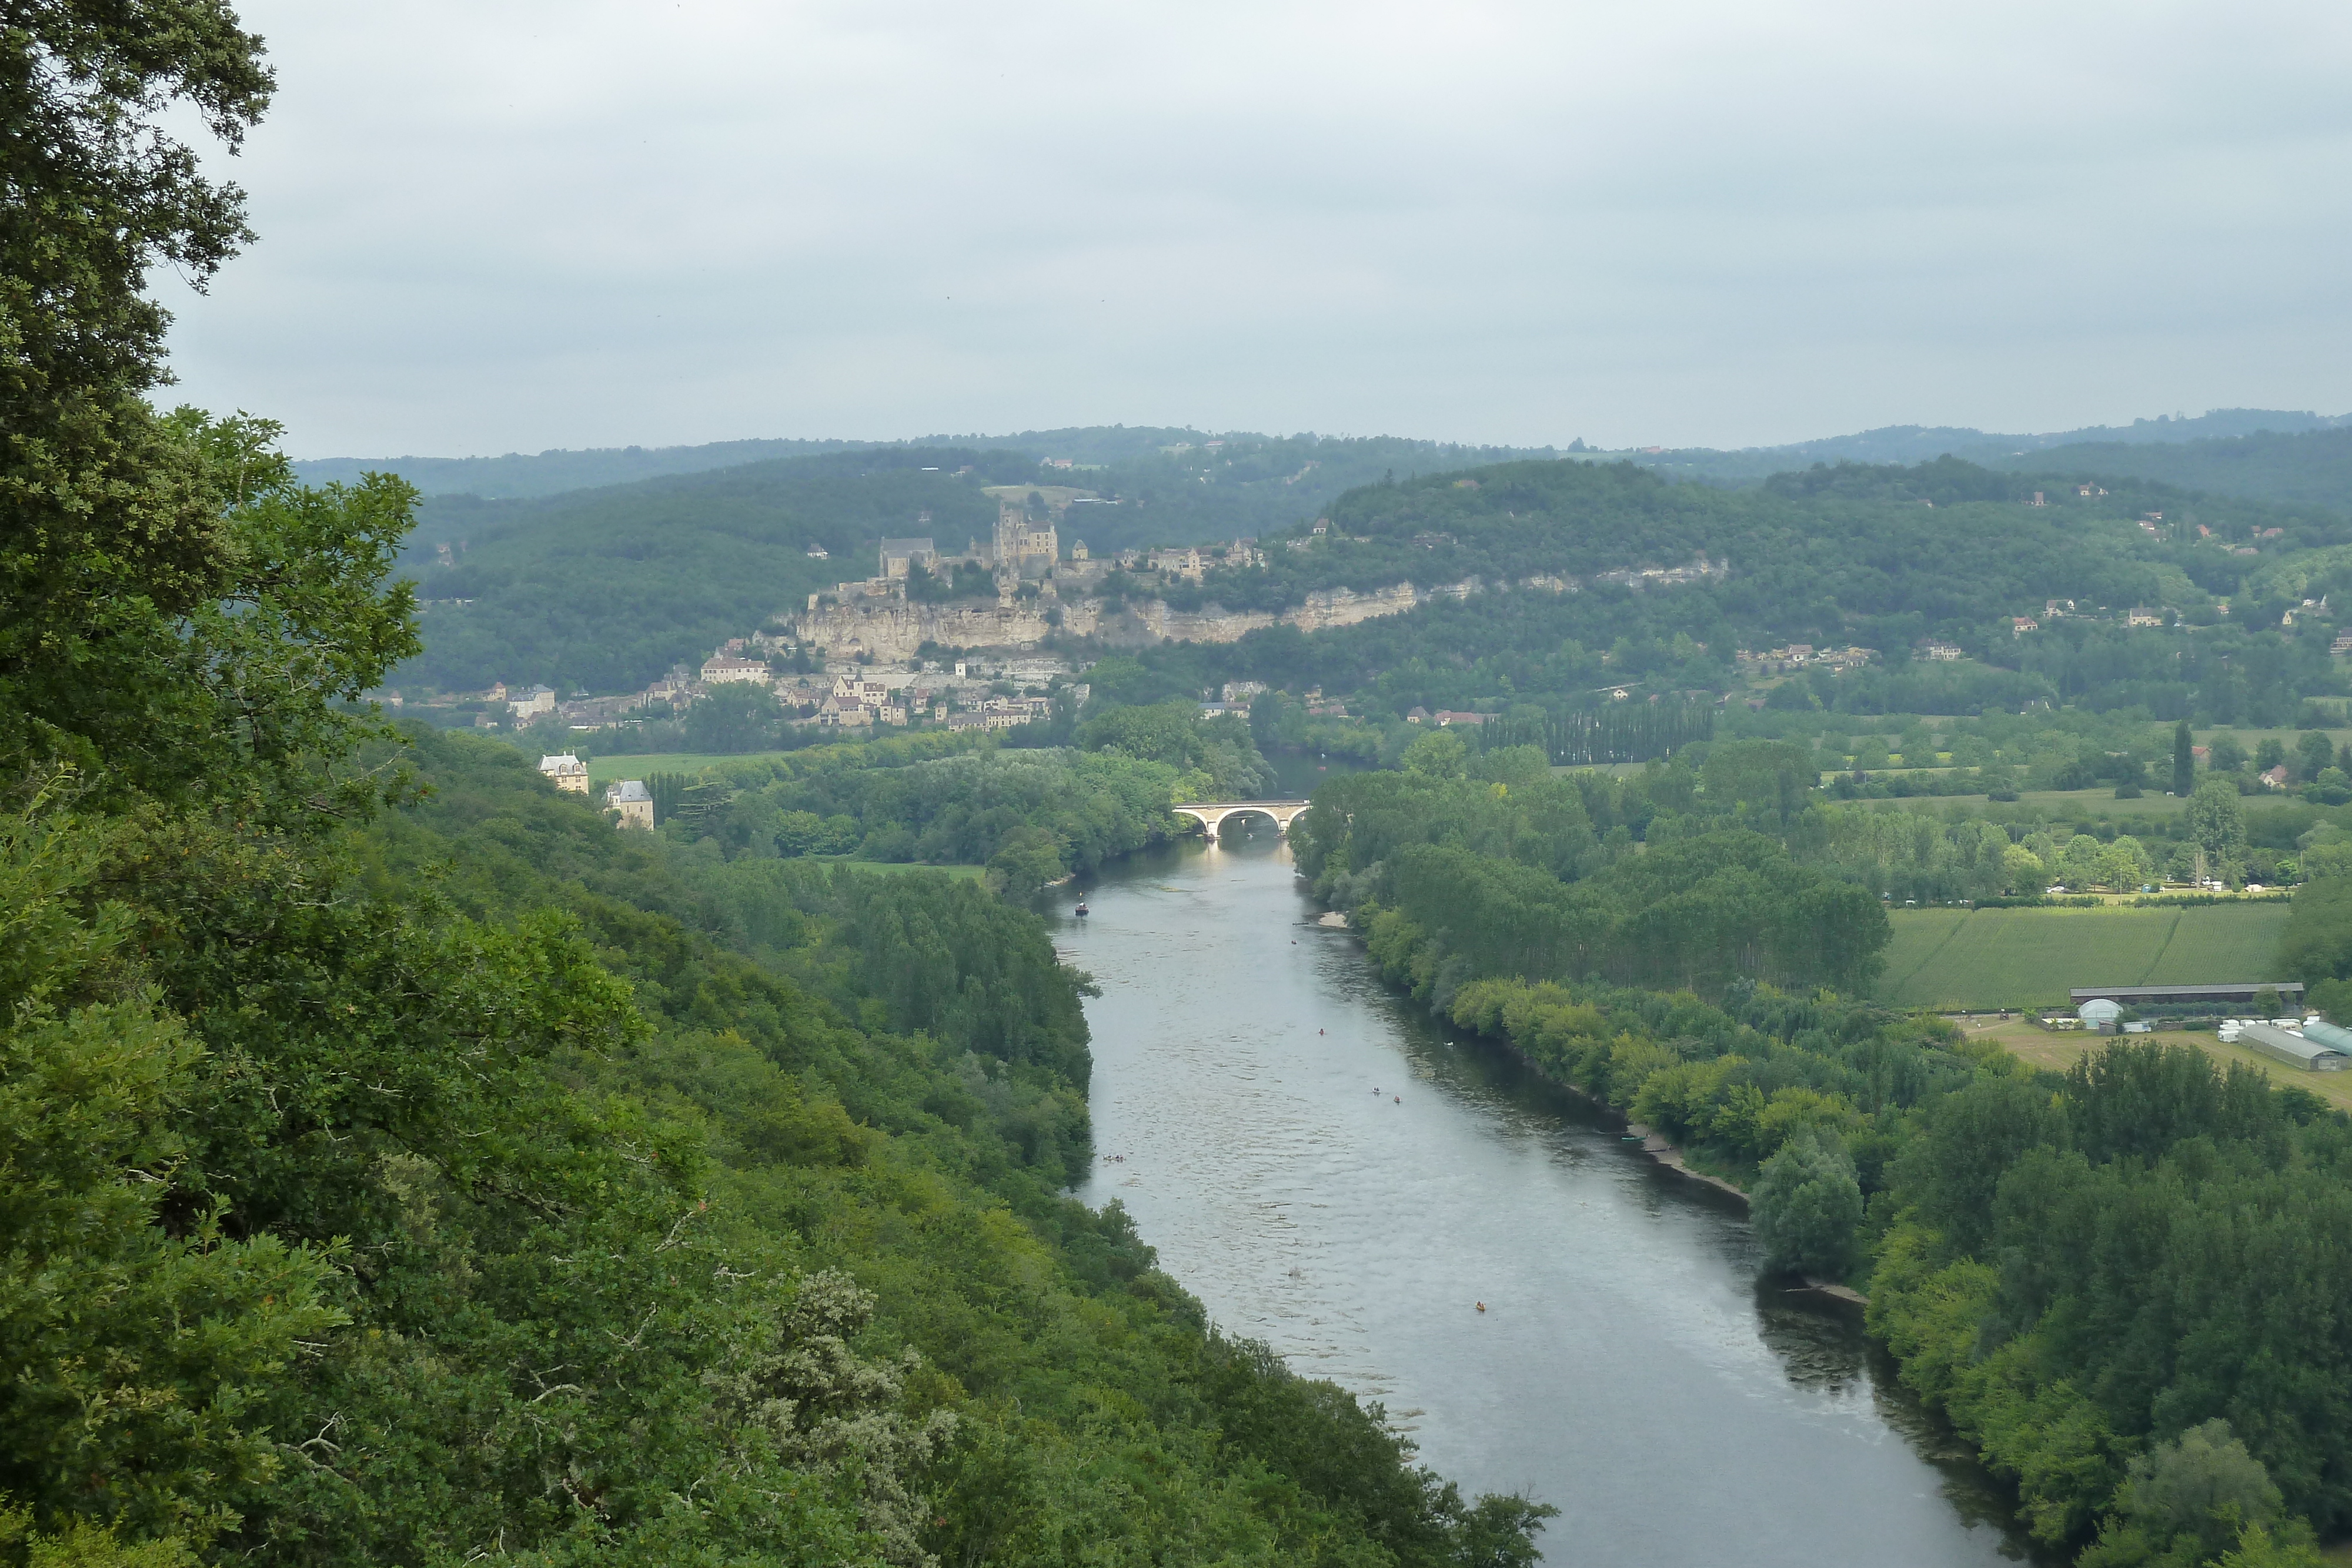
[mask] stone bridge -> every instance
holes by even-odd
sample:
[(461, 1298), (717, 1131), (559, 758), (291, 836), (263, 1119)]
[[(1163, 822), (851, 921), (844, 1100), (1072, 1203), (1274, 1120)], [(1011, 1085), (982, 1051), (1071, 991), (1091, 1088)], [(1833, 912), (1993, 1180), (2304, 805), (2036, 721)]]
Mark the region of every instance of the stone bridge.
[(1272, 819), (1278, 832), (1286, 833), (1292, 822), (1308, 809), (1310, 803), (1304, 800), (1267, 800), (1185, 803), (1171, 806), (1171, 813), (1189, 816), (1202, 823), (1210, 841), (1214, 841), (1219, 838), (1221, 826), (1225, 820), (1236, 814), (1255, 813)]

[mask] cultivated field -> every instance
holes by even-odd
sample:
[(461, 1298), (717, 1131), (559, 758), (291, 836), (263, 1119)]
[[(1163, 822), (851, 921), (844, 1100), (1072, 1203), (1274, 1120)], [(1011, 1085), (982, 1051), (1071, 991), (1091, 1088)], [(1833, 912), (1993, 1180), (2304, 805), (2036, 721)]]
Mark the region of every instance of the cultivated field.
[(1893, 912), (1894, 935), (1877, 996), (1894, 1005), (1944, 1009), (2019, 1008), (2063, 1004), (2071, 988), (2099, 985), (2228, 983), (2280, 979), (2271, 969), (2289, 909), (2284, 902), (2179, 908), (1928, 910)]

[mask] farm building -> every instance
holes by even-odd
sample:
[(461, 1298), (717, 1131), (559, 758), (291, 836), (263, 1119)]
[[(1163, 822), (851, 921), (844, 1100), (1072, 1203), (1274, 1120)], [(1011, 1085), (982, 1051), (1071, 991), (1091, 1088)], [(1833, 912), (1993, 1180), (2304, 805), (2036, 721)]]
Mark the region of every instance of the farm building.
[[(2306, 1026), (2301, 1033), (2270, 1022), (2257, 1020), (2246, 1023), (2238, 1030), (2237, 1042), (2260, 1054), (2298, 1069), (2308, 1071), (2340, 1071), (2352, 1061), (2352, 1032), (2316, 1023)], [(2342, 1038), (2343, 1045), (2332, 1044), (2317, 1035), (2318, 1030)]]
[(2299, 1008), (2305, 989), (2300, 982), (2281, 981), (2234, 984), (2106, 987), (2074, 988), (2070, 992), (2070, 1001), (2077, 1008), (2095, 999), (2108, 999), (2126, 1007), (2211, 1004), (2217, 1007), (2251, 1006), (2259, 993), (2267, 990), (2276, 994), (2283, 1008)]
[(2114, 1000), (2103, 998), (2095, 998), (2081, 1004), (2076, 1012), (2084, 1027), (2103, 1033), (2114, 1033), (2124, 1009)]

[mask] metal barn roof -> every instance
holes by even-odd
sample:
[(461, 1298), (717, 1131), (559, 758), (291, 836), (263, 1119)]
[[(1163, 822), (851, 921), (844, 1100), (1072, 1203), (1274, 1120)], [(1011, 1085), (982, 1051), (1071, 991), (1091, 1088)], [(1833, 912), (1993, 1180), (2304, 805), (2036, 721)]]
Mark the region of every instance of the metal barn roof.
[(2352, 1059), (2345, 1051), (2268, 1022), (2253, 1021), (2244, 1024), (2238, 1032), (2237, 1042), (2272, 1059), (2308, 1071), (2341, 1071)]
[(2098, 998), (2122, 1002), (2176, 1003), (2251, 1001), (2258, 992), (2267, 989), (2274, 992), (2284, 1001), (2301, 999), (2305, 988), (2301, 982), (2281, 981), (2209, 985), (2137, 986), (2074, 988), (2070, 992), (2070, 999), (2075, 1006)]

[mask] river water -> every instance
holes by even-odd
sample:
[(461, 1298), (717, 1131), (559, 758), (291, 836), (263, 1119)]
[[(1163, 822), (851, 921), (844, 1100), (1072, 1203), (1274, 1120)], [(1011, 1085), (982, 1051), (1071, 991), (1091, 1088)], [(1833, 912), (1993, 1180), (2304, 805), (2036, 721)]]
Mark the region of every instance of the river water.
[(1226, 847), (1186, 846), (1128, 859), (1084, 890), (1093, 913), (1081, 921), (1058, 892), (1055, 938), (1072, 962), (1095, 975), (1093, 1113), (1098, 1160), (1083, 1198), (1124, 1203), (1166, 1267), (1229, 1333), (1266, 1340), (1299, 1369), (1382, 1404), (1431, 1465), (1471, 1491), (1524, 1491), (1563, 1511), (1542, 1537), (1549, 1563), (1960, 1568), (2022, 1557), (1999, 1497), (1895, 1386), (1848, 1308), (1757, 1281), (1757, 1250), (1738, 1202), (1654, 1166), (1601, 1114), (1388, 991), (1350, 934), (1321, 928), (1284, 843), (1268, 832)]

